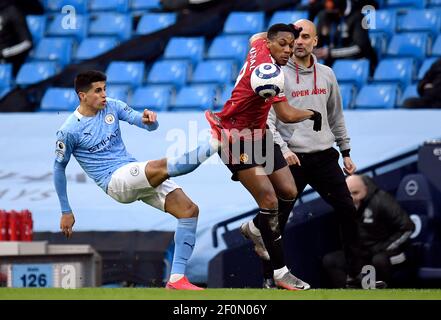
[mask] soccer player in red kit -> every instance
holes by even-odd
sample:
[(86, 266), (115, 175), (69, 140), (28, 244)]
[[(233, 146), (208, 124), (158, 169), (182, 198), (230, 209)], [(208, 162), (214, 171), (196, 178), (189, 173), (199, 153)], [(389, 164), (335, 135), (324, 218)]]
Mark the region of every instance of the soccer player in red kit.
[(291, 212), (297, 192), (294, 180), (278, 145), (274, 143), (270, 130), (266, 130), (267, 117), (272, 104), (279, 119), (288, 123), (298, 122), (308, 119), (314, 120), (314, 130), (321, 130), (321, 114), (313, 110), (303, 110), (294, 108), (289, 105), (282, 89), (277, 96), (265, 99), (258, 95), (251, 87), (251, 74), (261, 63), (271, 63), (278, 66), (286, 65), (293, 52), (294, 41), (301, 31), (292, 25), (284, 24), (275, 24), (270, 27), (267, 32), (254, 35), (250, 40), (251, 47), (244, 65), (238, 77), (230, 99), (225, 104), (223, 109), (217, 113), (205, 112), (212, 129), (213, 138), (209, 146), (201, 146), (192, 152), (197, 156), (197, 163), (189, 164), (182, 160), (192, 158), (191, 152), (176, 159), (167, 159), (167, 174), (172, 177), (181, 175), (192, 171), (215, 152), (219, 152), (223, 161), (232, 173), (232, 179), (240, 182), (251, 194), (258, 204), (260, 211), (256, 219), (257, 225), (246, 224), (241, 229), (242, 234), (254, 242), (256, 253), (268, 261), (270, 257), (273, 266), (275, 284), (280, 288), (291, 290), (305, 290), (310, 288), (309, 284), (299, 279), (290, 273), (285, 264), (280, 231), (278, 225), (278, 213)]

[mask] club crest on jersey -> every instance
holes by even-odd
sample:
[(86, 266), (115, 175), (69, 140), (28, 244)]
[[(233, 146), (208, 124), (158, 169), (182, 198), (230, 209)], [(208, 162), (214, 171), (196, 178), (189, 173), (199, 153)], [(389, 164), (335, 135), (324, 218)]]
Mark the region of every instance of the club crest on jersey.
[(57, 160), (62, 161), (64, 158), (66, 148), (65, 144), (61, 141), (57, 141), (56, 144), (56, 149), (55, 153), (56, 153)]
[(107, 114), (105, 117), (105, 122), (110, 125), (111, 124), (113, 124), (115, 120), (114, 116), (112, 115), (114, 114)]
[(240, 161), (241, 163), (245, 163), (248, 162), (249, 157), (248, 156), (246, 153), (242, 153), (240, 156)]
[(138, 166), (133, 166), (130, 170), (130, 174), (133, 176), (137, 176), (139, 173), (139, 171)]

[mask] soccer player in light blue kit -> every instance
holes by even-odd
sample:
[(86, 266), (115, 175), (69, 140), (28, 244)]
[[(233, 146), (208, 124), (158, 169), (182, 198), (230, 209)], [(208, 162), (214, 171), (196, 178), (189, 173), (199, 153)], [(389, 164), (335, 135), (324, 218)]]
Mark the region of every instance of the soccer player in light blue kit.
[(145, 109), (143, 113), (137, 112), (121, 101), (106, 97), (106, 75), (99, 71), (90, 70), (77, 75), (75, 79), (75, 88), (81, 104), (68, 118), (57, 132), (56, 155), (54, 166), (54, 184), (60, 202), (62, 214), (60, 222), (60, 228), (65, 236), (69, 238), (72, 234), (72, 228), (75, 222), (74, 215), (68, 201), (65, 169), (72, 154), (76, 159), (83, 169), (109, 196), (121, 203), (129, 203), (140, 200), (158, 209), (169, 213), (178, 219), (178, 223), (175, 233), (175, 249), (170, 278), (166, 285), (167, 289), (188, 290), (203, 290), (189, 282), (185, 275), (185, 269), (188, 261), (193, 251), (198, 214), (198, 207), (190, 200), (176, 183), (168, 179), (167, 164), (167, 159), (139, 162), (128, 153), (123, 142), (120, 130), (119, 119), (149, 131), (156, 130), (158, 126), (156, 113)]

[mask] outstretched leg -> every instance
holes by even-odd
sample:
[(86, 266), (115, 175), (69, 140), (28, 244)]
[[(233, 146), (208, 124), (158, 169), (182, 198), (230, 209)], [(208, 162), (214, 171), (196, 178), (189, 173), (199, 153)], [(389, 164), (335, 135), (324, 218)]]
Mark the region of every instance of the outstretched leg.
[(145, 174), (151, 186), (156, 187), (169, 178), (184, 175), (193, 171), (214, 154), (217, 153), (220, 145), (218, 141), (212, 138), (209, 142), (200, 145), (195, 149), (174, 158), (165, 158), (158, 160), (153, 160), (149, 161), (145, 169)]

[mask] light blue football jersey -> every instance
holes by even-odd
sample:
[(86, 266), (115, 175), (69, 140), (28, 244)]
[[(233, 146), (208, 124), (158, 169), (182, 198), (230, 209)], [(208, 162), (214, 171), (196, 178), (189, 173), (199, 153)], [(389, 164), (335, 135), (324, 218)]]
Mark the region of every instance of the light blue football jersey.
[(141, 122), (142, 114), (134, 110), (125, 103), (108, 97), (105, 108), (99, 111), (95, 116), (89, 117), (81, 115), (77, 110), (67, 118), (65, 122), (57, 132), (56, 153), (55, 168), (58, 164), (65, 167), (69, 161), (72, 153), (86, 174), (92, 179), (106, 192), (108, 184), (114, 171), (128, 163), (137, 161), (126, 149), (121, 136), (121, 132), (118, 120), (122, 120), (148, 130), (154, 130), (158, 127), (157, 123), (150, 125), (146, 125)]

